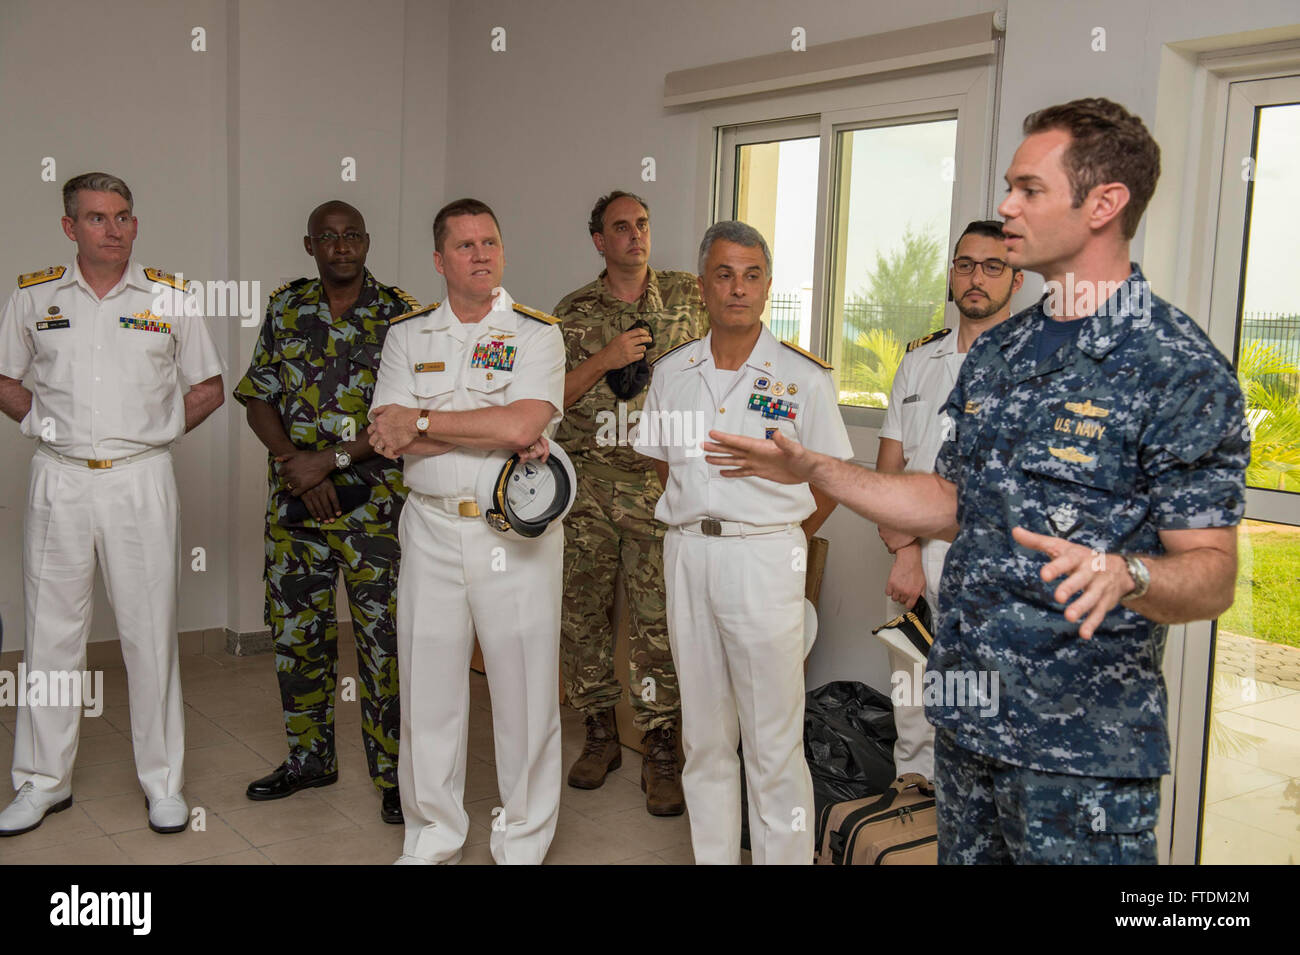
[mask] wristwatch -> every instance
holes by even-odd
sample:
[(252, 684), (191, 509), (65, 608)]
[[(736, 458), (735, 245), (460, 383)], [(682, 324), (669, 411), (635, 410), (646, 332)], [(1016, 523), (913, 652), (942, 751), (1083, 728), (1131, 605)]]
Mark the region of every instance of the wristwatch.
[(335, 452), (336, 469), (344, 469), (350, 466), (352, 460), (350, 454), (345, 450), (340, 450)]
[(431, 411), (421, 409), (415, 424), (417, 432), (421, 435), (427, 434), (430, 423), (430, 417)]
[(1138, 556), (1122, 555), (1127, 569), (1135, 584), (1134, 589), (1121, 598), (1122, 602), (1141, 598), (1148, 592), (1150, 584), (1150, 577), (1149, 570)]

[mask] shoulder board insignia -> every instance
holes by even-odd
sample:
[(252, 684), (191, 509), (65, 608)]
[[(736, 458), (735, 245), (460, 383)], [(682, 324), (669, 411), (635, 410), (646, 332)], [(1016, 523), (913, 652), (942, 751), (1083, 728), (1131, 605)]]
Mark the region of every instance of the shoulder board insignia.
[(413, 310), (393, 318), (388, 321), (390, 326), (411, 318), (417, 317), (431, 312), (435, 310), (440, 306), (441, 302), (434, 302), (427, 306)]
[(652, 367), (665, 358), (684, 347), (701, 340), (697, 338), (692, 338), (672, 348), (651, 360), (650, 364)]
[(554, 325), (561, 321), (554, 316), (522, 305), (514, 302), (513, 307), (514, 311), (518, 313), (548, 325)]
[(183, 282), (177, 278), (175, 274), (159, 270), (154, 268), (146, 267), (144, 270), (146, 276), (150, 281), (161, 284), (165, 284), (182, 291), (187, 291), (189, 286), (188, 281)]
[(296, 286), (309, 282), (310, 278), (304, 277), (287, 282), (271, 291), (269, 295), (270, 300), (274, 298), (285, 291)]
[(951, 332), (951, 328), (945, 327), (926, 335), (911, 342), (906, 346), (906, 351), (910, 352), (932, 341), (943, 338)]
[(25, 288), (51, 281), (61, 278), (67, 270), (65, 266), (52, 266), (44, 269), (18, 275), (18, 288)]
[(419, 310), (421, 307), (420, 302), (408, 293), (398, 287), (394, 286), (389, 289), (397, 298), (414, 310)]
[(832, 370), (833, 366), (816, 355), (804, 349), (797, 345), (785, 341), (781, 341), (782, 345), (793, 350), (814, 362), (824, 369)]

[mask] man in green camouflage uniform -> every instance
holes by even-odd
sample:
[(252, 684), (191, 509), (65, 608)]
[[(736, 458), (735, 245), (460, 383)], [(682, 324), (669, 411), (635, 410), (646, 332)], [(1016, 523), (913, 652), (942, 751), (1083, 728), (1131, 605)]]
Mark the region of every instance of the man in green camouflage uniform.
[(555, 436), (576, 464), (579, 485), (576, 502), (564, 522), (566, 539), (560, 667), (568, 701), (586, 716), (586, 745), (567, 778), (570, 786), (589, 789), (601, 786), (608, 771), (622, 764), (613, 711), (622, 691), (614, 669), (614, 579), (621, 566), (630, 610), (630, 686), (635, 725), (645, 733), (642, 785), (652, 815), (677, 815), (685, 811), (676, 752), (679, 715), (678, 685), (667, 637), (662, 558), (663, 527), (652, 517), (662, 489), (651, 462), (631, 449), (629, 434), (644, 402), (650, 360), (702, 334), (707, 321), (694, 274), (649, 269), (650, 235), (648, 207), (639, 197), (616, 190), (596, 202), (588, 225), (596, 250), (605, 258), (606, 269), (596, 280), (565, 297), (553, 312), (561, 320), (566, 347), (565, 416)]
[(370, 775), (383, 797), (381, 815), (385, 822), (402, 823), (397, 768), (400, 717), (394, 612), (399, 555), (397, 523), (406, 492), (400, 464), (375, 455), (366, 437), (368, 414), (389, 321), (419, 305), (401, 290), (378, 283), (364, 265), (370, 241), (359, 211), (333, 200), (312, 212), (303, 244), (318, 264), (320, 279), (301, 279), (273, 291), (248, 371), (233, 394), (246, 407), (249, 424), (270, 453), (266, 546), (266, 619), (272, 630), (290, 756), (275, 772), (248, 785), (250, 800), (279, 799), (305, 788), (330, 784), (338, 780), (333, 721), (338, 654), (334, 583), (342, 570), (352, 614), (358, 658), (363, 739)]

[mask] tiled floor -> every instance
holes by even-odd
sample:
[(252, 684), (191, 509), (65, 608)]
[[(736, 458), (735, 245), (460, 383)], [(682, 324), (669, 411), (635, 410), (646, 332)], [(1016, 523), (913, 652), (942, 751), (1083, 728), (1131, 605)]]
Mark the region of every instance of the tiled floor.
[(1203, 823), (1201, 859), (1202, 863), (1300, 864), (1300, 651), (1247, 638), (1221, 635), (1216, 661)]
[[(48, 817), (38, 830), (0, 841), (0, 863), (127, 864), (389, 864), (401, 853), (403, 829), (379, 820), (380, 799), (367, 777), (359, 726), (359, 703), (341, 703), (336, 713), (341, 779), (334, 786), (304, 791), (280, 801), (253, 803), (243, 795), (247, 782), (272, 770), (286, 753), (272, 656), (239, 657), (220, 655), (183, 655), (181, 667), (186, 711), (186, 796), (190, 806), (204, 809), (206, 830), (161, 836), (148, 829), (144, 803), (132, 761), (124, 668), (104, 669), (104, 711), (100, 717), (83, 719), (70, 810)], [(625, 747), (622, 765), (599, 790), (582, 791), (563, 786), (558, 828), (547, 859), (547, 864), (690, 864), (693, 860), (686, 817), (658, 818), (646, 814), (639, 784), (641, 756)], [(498, 805), (488, 687), (484, 676), (470, 674), (472, 706), (465, 802), (472, 823), (462, 863), (491, 864), (488, 840), (493, 808)], [(561, 708), (565, 771), (581, 750), (584, 724), (575, 710)], [(0, 706), (0, 770), (11, 765), (15, 709)], [(341, 675), (355, 676), (355, 653), (341, 636)], [(10, 788), (0, 783), (0, 798), (7, 804)]]

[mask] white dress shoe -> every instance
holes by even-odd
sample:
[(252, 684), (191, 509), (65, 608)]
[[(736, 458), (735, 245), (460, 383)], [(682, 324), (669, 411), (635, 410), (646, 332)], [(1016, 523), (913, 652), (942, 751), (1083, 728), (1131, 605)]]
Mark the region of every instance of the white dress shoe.
[(67, 809), (72, 805), (71, 788), (51, 793), (36, 789), (33, 783), (29, 782), (23, 784), (12, 803), (0, 815), (0, 837), (13, 836), (33, 830), (40, 826), (46, 815)]
[(178, 794), (158, 800), (152, 803), (146, 800), (148, 810), (149, 826), (153, 831), (164, 834), (183, 832), (189, 825), (189, 808), (183, 797)]
[(462, 851), (457, 851), (453, 856), (441, 862), (436, 862), (417, 856), (405, 854), (401, 855), (392, 865), (454, 865), (459, 863), (462, 855)]

